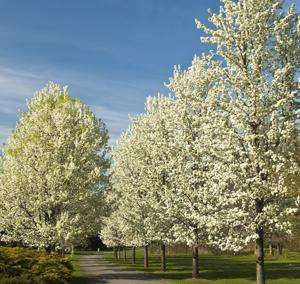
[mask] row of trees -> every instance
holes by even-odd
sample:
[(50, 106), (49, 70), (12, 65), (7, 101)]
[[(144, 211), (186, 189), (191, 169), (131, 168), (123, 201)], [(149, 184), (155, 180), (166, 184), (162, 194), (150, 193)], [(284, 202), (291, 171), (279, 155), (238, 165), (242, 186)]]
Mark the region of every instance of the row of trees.
[(89, 108), (78, 100), (71, 97), (66, 88), (61, 89), (59, 85), (51, 83), (43, 89), (36, 93), (32, 100), (28, 102), (28, 111), (21, 114), (19, 122), (4, 147), (3, 156), (1, 160), (0, 183), (0, 231), (1, 241), (20, 243), (24, 245), (43, 248), (50, 252), (56, 249), (65, 249), (71, 246), (84, 242), (88, 236), (95, 234), (99, 231), (106, 206), (103, 198), (108, 179), (107, 171), (110, 165), (110, 160), (108, 156), (108, 133), (103, 123), (95, 117)]
[(210, 22), (214, 28), (208, 28), (197, 21), (197, 25), (207, 35), (201, 40), (214, 46), (215, 50), (194, 59), (190, 67), (183, 71), (178, 67), (167, 85), (172, 93), (168, 96), (150, 97), (147, 101), (144, 113), (134, 118), (128, 130), (122, 135), (113, 151), (112, 175), (109, 183), (110, 158), (107, 131), (103, 123), (97, 119), (87, 106), (70, 96), (67, 89), (51, 83), (37, 93), (28, 104), (28, 111), (22, 114), (16, 128), (5, 145), (0, 165), (0, 227), (1, 241), (16, 242), (31, 246), (44, 248), (48, 251), (65, 248), (83, 241), (87, 236), (101, 231), (100, 236), (108, 246), (117, 247), (124, 246), (145, 247), (145, 266), (148, 266), (148, 246), (153, 242), (160, 242), (162, 251), (162, 270), (166, 270), (165, 245), (175, 243), (183, 243), (193, 248), (193, 278), (199, 277), (198, 247), (204, 245), (223, 250), (238, 251), (255, 241), (256, 247), (257, 284), (265, 284), (264, 269), (264, 242), (267, 233), (291, 233), (290, 217), (299, 211), (299, 142), (299, 70), (300, 66), (299, 17), (293, 6), (286, 12), (282, 11), (283, 1), (273, 0), (223, 0), (218, 14), (211, 13)]
[[(297, 182), (299, 171), (298, 139), (299, 135), (299, 82), (297, 78), (300, 66), (299, 18), (293, 6), (285, 13), (282, 9), (284, 1), (272, 0), (222, 0), (219, 14), (211, 13), (209, 20), (214, 28), (209, 28), (197, 21), (197, 25), (206, 35), (201, 41), (214, 45), (216, 49), (208, 55), (196, 56), (188, 69), (183, 71), (179, 68), (175, 68), (174, 74), (167, 85), (173, 94), (166, 96), (150, 97), (147, 101), (144, 113), (132, 120), (130, 127), (121, 137), (113, 151), (113, 170), (110, 190), (106, 197), (111, 207), (111, 215), (106, 220), (106, 225), (101, 232), (101, 238), (108, 246), (145, 246), (145, 256), (150, 242), (161, 242), (163, 253), (166, 243), (184, 243), (193, 247), (193, 278), (199, 277), (198, 247), (203, 244), (225, 250), (239, 251), (249, 244), (256, 242), (256, 261), (257, 283), (264, 284), (264, 242), (267, 233), (290, 233), (291, 226), (289, 216), (294, 215), (299, 208)], [(145, 266), (149, 265), (145, 257)]]

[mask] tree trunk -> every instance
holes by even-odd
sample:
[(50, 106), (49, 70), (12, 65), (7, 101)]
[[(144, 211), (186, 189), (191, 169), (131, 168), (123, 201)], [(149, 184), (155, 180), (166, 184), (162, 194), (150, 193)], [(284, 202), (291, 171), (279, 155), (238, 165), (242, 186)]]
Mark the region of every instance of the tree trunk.
[(117, 258), (117, 249), (115, 246), (113, 249), (113, 254), (115, 258), (116, 260)]
[(50, 253), (55, 251), (55, 244), (51, 244), (53, 245), (48, 245), (45, 250), (46, 250), (46, 252), (50, 254)]
[(278, 256), (282, 256), (282, 243), (280, 242), (278, 242), (277, 247), (277, 252)]
[(198, 245), (195, 245), (193, 248), (193, 253), (192, 270), (192, 278), (196, 279), (199, 278), (199, 264), (198, 249)]
[(46, 253), (50, 254), (51, 252), (51, 246), (50, 245), (45, 248)]
[(147, 268), (149, 267), (148, 251), (148, 246), (147, 244), (144, 248), (144, 267)]
[[(256, 274), (257, 284), (265, 284), (265, 280), (264, 263), (264, 230), (262, 226), (258, 225), (256, 232), (258, 236), (256, 240)], [(264, 205), (264, 201), (262, 200), (257, 200), (256, 203), (256, 213), (261, 213), (263, 209)]]
[(124, 246), (123, 249), (124, 257), (124, 261), (127, 262), (126, 248), (126, 246)]
[(165, 273), (166, 269), (166, 248), (165, 244), (162, 243), (161, 246), (161, 271), (164, 271)]
[(121, 255), (120, 249), (121, 251), (120, 246), (118, 246), (117, 255), (117, 259), (120, 260), (120, 253)]
[(136, 249), (133, 245), (132, 250), (132, 264), (136, 264)]
[(65, 257), (65, 248), (62, 248), (60, 252), (62, 257)]
[(269, 247), (269, 252), (270, 256), (274, 256), (274, 249), (273, 244), (274, 243), (270, 242)]
[(264, 233), (263, 228), (258, 228), (257, 231), (258, 237), (256, 240), (256, 245), (257, 249), (256, 254), (256, 274), (257, 284), (265, 284), (264, 262)]

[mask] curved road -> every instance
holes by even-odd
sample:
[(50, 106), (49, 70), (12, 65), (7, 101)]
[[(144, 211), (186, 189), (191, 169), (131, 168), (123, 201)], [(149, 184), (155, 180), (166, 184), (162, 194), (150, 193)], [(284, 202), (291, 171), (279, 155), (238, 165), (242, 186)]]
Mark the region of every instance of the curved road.
[(78, 263), (82, 270), (90, 280), (92, 284), (154, 284), (167, 284), (164, 282), (151, 278), (146, 274), (137, 271), (129, 270), (124, 269), (104, 260), (101, 256), (97, 255), (86, 255), (81, 257), (78, 261)]

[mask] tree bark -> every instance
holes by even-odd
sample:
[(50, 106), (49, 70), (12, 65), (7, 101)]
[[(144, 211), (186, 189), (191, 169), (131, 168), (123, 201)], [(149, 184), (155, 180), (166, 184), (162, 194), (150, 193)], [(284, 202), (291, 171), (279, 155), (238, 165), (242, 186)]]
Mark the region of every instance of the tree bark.
[(45, 248), (46, 253), (50, 254), (51, 252), (51, 246), (50, 245)]
[(162, 243), (161, 246), (161, 271), (164, 271), (165, 273), (166, 269), (166, 248), (165, 244)]
[(113, 249), (113, 253), (116, 260), (117, 258), (117, 248), (115, 246)]
[(118, 246), (117, 255), (117, 259), (120, 260), (120, 254), (121, 254), (120, 250), (120, 246)]
[(273, 244), (274, 243), (270, 242), (269, 247), (269, 252), (270, 256), (274, 256), (274, 249)]
[(61, 257), (65, 257), (65, 248), (62, 248), (59, 253), (60, 253)]
[[(258, 237), (256, 240), (256, 276), (257, 284), (265, 284), (265, 280), (264, 263), (264, 231), (263, 227), (259, 224), (256, 230)], [(259, 214), (262, 212), (264, 205), (264, 201), (262, 200), (257, 200), (256, 203), (256, 213)]]
[(199, 262), (198, 249), (198, 245), (195, 245), (193, 248), (193, 253), (192, 270), (192, 278), (196, 279), (199, 278)]
[(133, 245), (132, 250), (132, 264), (136, 264), (136, 249)]
[(149, 267), (148, 251), (148, 246), (147, 244), (144, 248), (144, 267), (147, 268)]
[(123, 249), (124, 257), (124, 261), (127, 262), (127, 257), (126, 250), (126, 246), (124, 246)]
[(48, 245), (45, 250), (46, 250), (46, 252), (50, 254), (50, 253), (55, 251), (55, 244), (50, 244), (52, 245)]
[(279, 241), (277, 245), (277, 252), (278, 256), (282, 256), (282, 242)]
[(264, 262), (264, 232), (262, 227), (261, 227), (257, 229), (258, 238), (256, 240), (256, 245), (257, 249), (256, 254), (256, 274), (257, 284), (265, 284)]

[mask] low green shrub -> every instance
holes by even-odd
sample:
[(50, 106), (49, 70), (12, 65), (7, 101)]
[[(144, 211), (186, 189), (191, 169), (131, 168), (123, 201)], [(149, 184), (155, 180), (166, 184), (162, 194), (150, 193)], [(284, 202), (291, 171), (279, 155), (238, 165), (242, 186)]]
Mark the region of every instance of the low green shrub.
[[(70, 277), (71, 272), (72, 268), (69, 264), (69, 262), (62, 258), (55, 256), (52, 255), (51, 257), (43, 256), (40, 258), (38, 262), (33, 265), (31, 269), (31, 273), (41, 277), (44, 279), (69, 279)], [(62, 283), (60, 282), (55, 282), (52, 281), (48, 283)], [(49, 282), (42, 282), (43, 284)]]
[(19, 283), (28, 284), (26, 283), (35, 284), (67, 284), (72, 271), (72, 266), (69, 260), (54, 253), (49, 254), (32, 249), (20, 248), (0, 247), (0, 284), (21, 284)]
[(22, 275), (14, 277), (6, 277), (0, 278), (0, 283), (3, 284), (31, 284), (35, 283), (35, 281), (30, 275), (26, 274), (22, 274)]
[(47, 272), (49, 273), (44, 273), (43, 275), (38, 277), (37, 280), (37, 284), (67, 284), (68, 282), (68, 281), (59, 277), (58, 274), (54, 273), (51, 273)]

